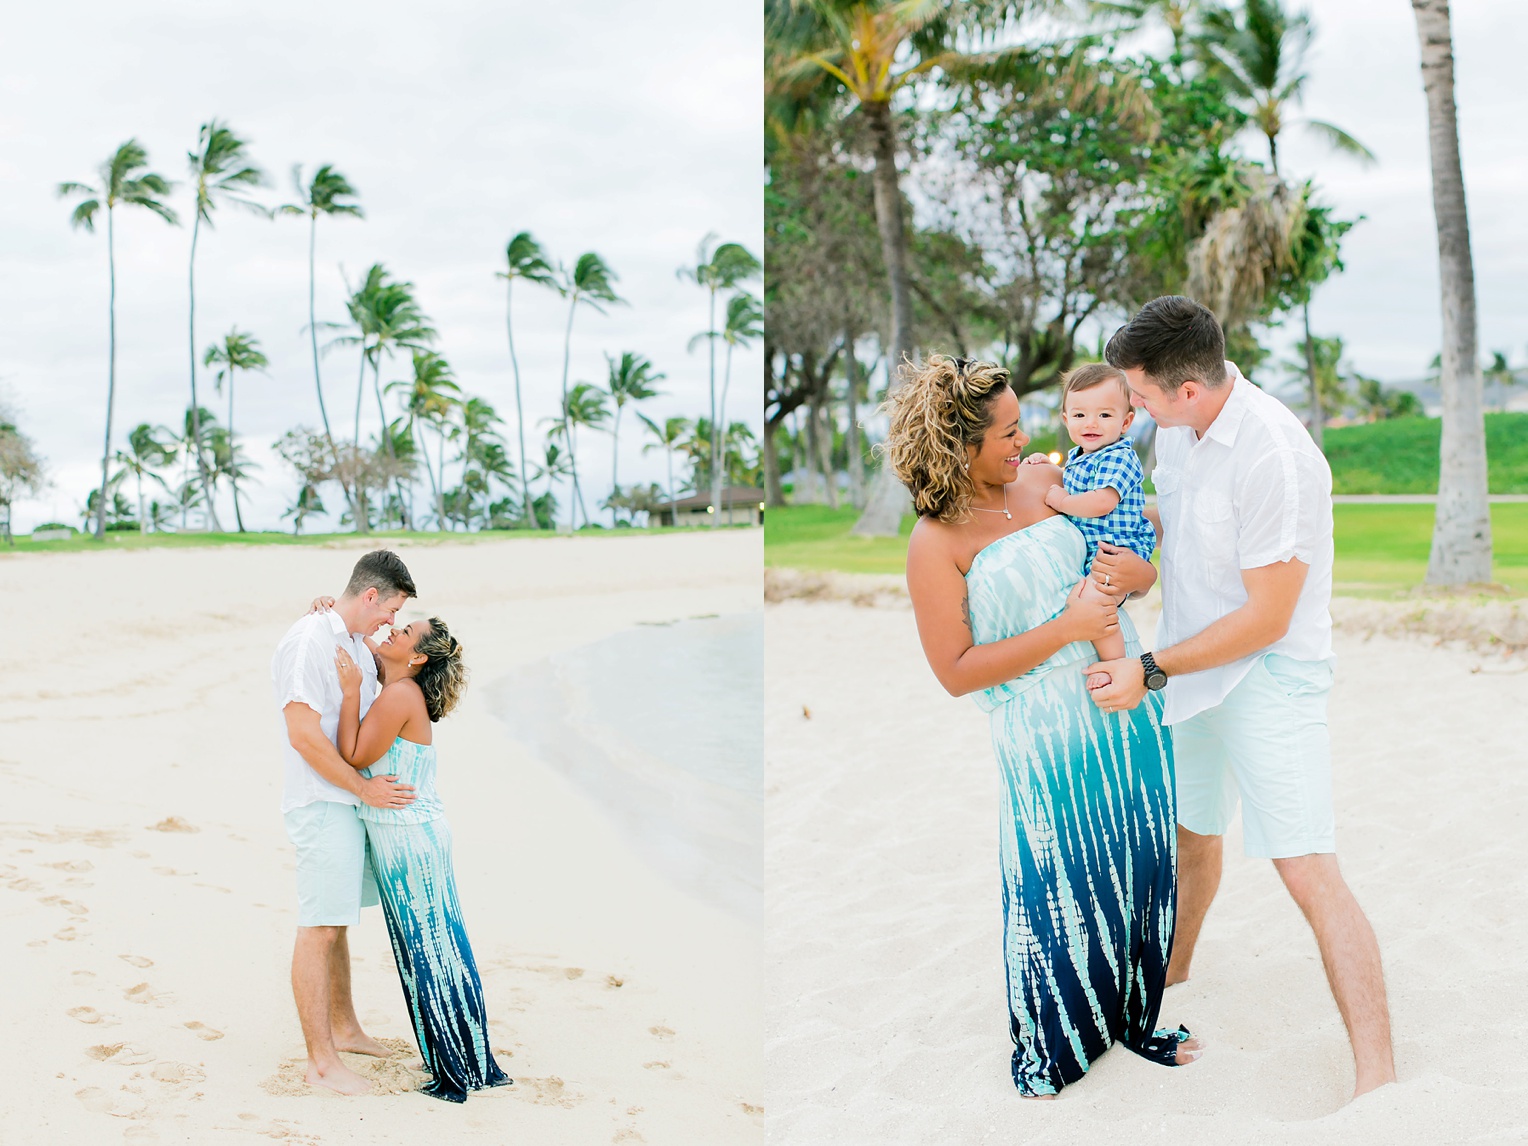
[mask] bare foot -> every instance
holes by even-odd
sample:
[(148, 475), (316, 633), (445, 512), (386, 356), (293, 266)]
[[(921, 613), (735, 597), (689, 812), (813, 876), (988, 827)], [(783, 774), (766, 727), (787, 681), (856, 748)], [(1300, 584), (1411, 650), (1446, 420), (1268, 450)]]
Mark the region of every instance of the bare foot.
[(1049, 1094), (1045, 1095), (1020, 1095), (1021, 1098), (1030, 1101), (1052, 1101), (1056, 1100), (1058, 1096), (1054, 1094)]
[(1164, 985), (1170, 987), (1188, 981), (1189, 977), (1187, 973), (1176, 974), (1169, 969)]
[(344, 1095), (362, 1095), (372, 1092), (373, 1084), (339, 1062), (322, 1072), (310, 1062), (304, 1079), (309, 1085), (323, 1087)]
[(1107, 673), (1103, 672), (1091, 673), (1087, 678), (1086, 685), (1090, 691), (1105, 687), (1112, 682), (1112, 677)]
[(1205, 1045), (1199, 1038), (1189, 1038), (1178, 1045), (1175, 1062), (1179, 1065), (1185, 1065), (1193, 1062), (1200, 1058), (1204, 1051)]
[(387, 1058), (397, 1053), (394, 1049), (375, 1040), (358, 1030), (351, 1034), (343, 1035), (335, 1033), (335, 1045), (337, 1050), (368, 1055), (381, 1058)]

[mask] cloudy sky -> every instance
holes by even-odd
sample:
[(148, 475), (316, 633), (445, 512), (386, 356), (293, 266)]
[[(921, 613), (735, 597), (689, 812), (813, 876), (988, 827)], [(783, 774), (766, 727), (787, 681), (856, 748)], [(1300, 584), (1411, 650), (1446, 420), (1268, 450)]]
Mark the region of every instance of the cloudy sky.
[[(685, 347), (706, 322), (704, 293), (674, 275), (709, 231), (761, 251), (761, 5), (745, 0), (669, 0), (642, 6), (606, 0), (579, 3), (268, 3), (236, 6), (150, 0), (130, 6), (92, 2), (63, 6), (31, 5), (12, 13), (0, 53), (0, 391), (48, 461), (54, 488), (16, 509), (19, 530), (49, 518), (75, 522), (98, 473), (106, 388), (107, 292), (105, 233), (71, 232), (57, 182), (94, 182), (99, 164), (130, 136), (147, 146), (152, 169), (180, 182), (171, 203), (187, 217), (186, 158), (202, 122), (219, 116), (252, 143), (251, 155), (272, 176), (265, 203), (291, 201), (291, 165), (333, 163), (358, 188), (367, 219), (319, 221), (318, 319), (343, 319), (341, 267), (353, 281), (374, 261), (414, 284), (464, 391), (490, 400), (515, 428), (501, 280), (494, 279), (509, 235), (527, 228), (561, 261), (595, 250), (616, 270), (625, 305), (603, 316), (582, 307), (575, 326), (571, 379), (603, 382), (606, 352), (640, 351), (668, 376), (649, 416), (703, 415), (707, 401), (706, 357)], [(196, 343), (203, 349), (234, 326), (257, 335), (271, 361), (268, 375), (239, 376), (235, 427), (261, 469), (245, 504), (246, 525), (277, 529), (297, 483), (269, 447), (288, 427), (319, 424), (306, 333), (307, 221), (288, 217), (272, 222), (226, 208), (199, 240)], [(189, 403), (186, 276), (190, 226), (171, 228), (144, 211), (118, 211), (118, 442), (136, 422), (175, 424)], [(532, 441), (557, 405), (566, 305), (549, 292), (520, 288), (514, 320)], [(736, 356), (728, 417), (760, 425), (762, 358), (757, 348)], [(355, 400), (356, 355), (347, 349), (323, 361), (330, 417), (346, 425)], [(621, 438), (621, 480), (663, 480), (662, 454), (641, 454), (641, 436), (628, 407)], [(610, 481), (610, 438), (601, 435), (579, 445), (586, 486), (602, 497)], [(203, 402), (224, 417), (225, 403), (202, 372)], [(408, 373), (402, 360), (384, 367), (383, 382)], [(363, 434), (377, 428), (374, 406), (364, 412)]]

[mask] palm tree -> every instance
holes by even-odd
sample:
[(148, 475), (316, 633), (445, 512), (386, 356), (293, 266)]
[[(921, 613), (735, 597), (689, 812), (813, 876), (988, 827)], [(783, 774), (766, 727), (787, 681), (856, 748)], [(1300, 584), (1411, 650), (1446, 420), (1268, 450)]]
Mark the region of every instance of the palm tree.
[[(618, 277), (597, 253), (590, 251), (580, 256), (571, 272), (563, 271), (556, 288), (563, 297), (569, 299), (562, 378), (562, 408), (564, 419), (562, 434), (568, 442), (575, 502), (583, 509), (572, 444), (572, 434), (566, 422), (566, 414), (570, 407), (568, 383), (572, 327), (579, 303), (584, 302), (600, 313), (606, 313), (600, 303), (625, 304), (613, 289)], [(583, 510), (586, 525), (588, 521), (587, 511)]]
[[(460, 411), (460, 436), (462, 440), (461, 460), (463, 464), (462, 484), (464, 488), (471, 489), (468, 477), (476, 464), (481, 475), (488, 445), (498, 445), (502, 455), (502, 442), (495, 427), (503, 424), (492, 405), (483, 399), (474, 397), (462, 404)], [(483, 479), (483, 490), (486, 494), (486, 475)], [(470, 496), (468, 517), (470, 526)]]
[(666, 456), (671, 520), (677, 524), (677, 509), (673, 470), (673, 454), (694, 428), (688, 419), (681, 417), (672, 417), (659, 424), (639, 412), (637, 416), (647, 428), (655, 441), (643, 445), (643, 454), (655, 448), (663, 449)]
[(169, 486), (156, 470), (173, 461), (176, 455), (172, 437), (167, 440), (169, 431), (141, 422), (128, 433), (128, 451), (117, 451), (115, 456), (123, 475), (130, 473), (135, 477), (139, 522), (146, 530), (157, 524), (146, 517), (143, 493), (143, 480), (145, 476), (160, 486), (168, 495), (171, 491)]
[[(718, 292), (732, 289), (758, 275), (762, 269), (758, 259), (741, 244), (725, 242), (711, 252), (710, 245), (716, 237), (713, 232), (703, 238), (697, 250), (697, 261), (694, 267), (680, 267), (678, 275), (703, 287), (708, 293), (708, 328), (697, 339), (703, 337), (707, 342), (709, 353), (709, 378), (710, 417), (713, 424), (718, 418), (715, 361), (715, 344), (719, 336), (716, 326), (716, 301)], [(712, 503), (719, 510), (721, 493), (715, 479), (718, 468), (714, 458), (710, 469), (713, 475)], [(717, 525), (717, 515), (713, 513), (711, 524)], [(692, 338), (691, 349), (697, 340)]]
[(530, 492), (525, 446), (524, 419), (520, 374), (513, 340), (512, 317), (512, 291), (514, 281), (518, 278), (533, 284), (558, 289), (555, 272), (539, 244), (528, 232), (520, 232), (510, 239), (506, 247), (507, 270), (495, 273), (506, 281), (506, 327), (514, 379), (522, 487), (527, 527), (536, 528), (537, 522)]
[[(189, 334), (191, 393), (191, 413), (194, 424), (199, 418), (200, 405), (197, 390), (197, 350), (195, 330), (195, 261), (200, 224), (213, 225), (212, 214), (224, 201), (269, 218), (271, 212), (248, 197), (249, 189), (265, 184), (264, 172), (248, 160), (248, 142), (236, 136), (225, 124), (213, 119), (202, 125), (199, 131), (197, 150), (188, 154), (194, 190), (195, 208), (189, 263)], [(212, 475), (200, 448), (202, 436), (198, 425), (193, 424), (192, 442), (196, 444), (196, 462), (212, 529), (221, 530), (211, 492)]]
[(575, 511), (582, 511), (585, 525), (589, 524), (588, 512), (583, 509), (579, 493), (579, 482), (576, 464), (576, 433), (579, 427), (598, 430), (603, 429), (609, 417), (605, 391), (588, 382), (578, 382), (568, 393), (559, 418), (547, 420), (553, 422), (547, 436), (561, 438), (567, 446), (569, 468), (575, 499), (570, 506), (570, 529), (577, 528)]
[(1134, 30), (1147, 23), (1153, 15), (1157, 16), (1172, 36), (1174, 46), (1172, 56), (1174, 63), (1181, 61), (1185, 39), (1189, 32), (1191, 20), (1199, 7), (1198, 0), (1092, 0), (1088, 7), (1090, 14)]
[[(280, 207), (281, 214), (307, 215), (310, 221), (309, 264), (309, 327), (317, 396), (326, 439), (333, 455), (336, 449), (322, 390), (315, 304), (316, 274), (316, 222), (320, 215), (365, 218), (362, 209), (352, 202), (345, 202), (358, 194), (346, 178), (328, 163), (317, 169), (306, 185), (303, 181), (301, 165), (293, 165), (292, 177), (300, 202)], [(295, 523), (300, 529), (301, 515)]]
[[(237, 370), (264, 372), (269, 363), (254, 335), (239, 332), (235, 326), (226, 336), (222, 344), (214, 344), (208, 347), (203, 360), (205, 366), (221, 365), (214, 384), (220, 394), (225, 375), (228, 383), (228, 419), (226, 431), (231, 443), (234, 439), (234, 377)], [(238, 532), (244, 532), (238, 496), (237, 473), (230, 472), (230, 477)]]
[(167, 431), (167, 441), (172, 444), (182, 463), (181, 481), (176, 491), (177, 505), (181, 512), (181, 530), (188, 528), (188, 511), (200, 507), (203, 511), (203, 528), (210, 524), (207, 514), (208, 497), (205, 491), (210, 487), (212, 475), (210, 466), (208, 486), (202, 486), (200, 474), (193, 472), (193, 463), (197, 457), (210, 451), (212, 434), (217, 425), (215, 414), (205, 407), (193, 410), (189, 406), (184, 413), (181, 432)]
[[(653, 387), (655, 383), (664, 379), (666, 375), (654, 372), (652, 365), (644, 356), (630, 352), (623, 352), (619, 360), (606, 355), (609, 373), (607, 392), (613, 401), (614, 413), (612, 432), (612, 485), (614, 493), (619, 494), (618, 467), (619, 422), (625, 404), (649, 400), (661, 393)], [(616, 524), (616, 509), (612, 506), (612, 524)]]
[(1477, 354), (1477, 323), (1473, 268), (1461, 165), (1455, 98), (1449, 0), (1412, 0), (1421, 48), (1421, 68), (1428, 109), (1433, 194), (1439, 251), (1443, 333), (1442, 356), (1442, 423), (1439, 488), (1427, 578), (1429, 584), (1446, 585), (1490, 582), (1492, 573), (1492, 540), (1489, 514), (1482, 385)]
[(404, 393), (403, 403), (409, 433), (420, 437), (420, 453), (424, 460), (436, 511), (438, 528), (444, 529), (444, 475), (443, 471), (438, 482), (422, 439), (423, 426), (434, 426), (444, 441), (444, 427), (454, 407), (460, 404), (460, 388), (454, 380), (449, 363), (437, 352), (416, 350), (412, 354), (413, 375), (411, 379), (391, 382), (386, 386), (387, 391), (400, 390)]
[[(763, 334), (763, 314), (758, 300), (746, 292), (739, 292), (729, 299), (726, 317), (721, 337), (727, 348), (726, 353), (722, 394), (716, 414), (717, 424), (726, 427), (725, 414), (727, 394), (730, 387), (730, 372), (733, 350), (739, 346), (746, 347)], [(726, 430), (724, 429), (718, 445), (718, 454), (725, 457), (726, 441)], [(732, 507), (729, 499), (727, 510), (727, 523), (732, 525)], [(848, 350), (852, 357), (853, 349), (851, 345)]]
[(95, 218), (104, 203), (107, 219), (109, 284), (109, 341), (108, 396), (101, 482), (95, 526), (97, 540), (104, 539), (107, 474), (111, 445), (115, 390), (115, 294), (114, 209), (119, 204), (145, 208), (172, 225), (179, 223), (175, 212), (158, 198), (170, 193), (173, 185), (157, 173), (142, 170), (148, 163), (145, 149), (134, 139), (129, 139), (99, 168), (100, 186), (69, 182), (59, 184), (57, 194), (61, 197), (80, 194), (87, 197), (74, 208), (70, 225), (93, 233)]
[(547, 484), (543, 494), (537, 500), (537, 506), (544, 506), (549, 528), (553, 522), (555, 511), (555, 500), (552, 495), (554, 483), (559, 479), (570, 476), (568, 460), (562, 448), (554, 439), (554, 434), (550, 432), (543, 444), (543, 458), (535, 466), (535, 479), (540, 480), (544, 478)]

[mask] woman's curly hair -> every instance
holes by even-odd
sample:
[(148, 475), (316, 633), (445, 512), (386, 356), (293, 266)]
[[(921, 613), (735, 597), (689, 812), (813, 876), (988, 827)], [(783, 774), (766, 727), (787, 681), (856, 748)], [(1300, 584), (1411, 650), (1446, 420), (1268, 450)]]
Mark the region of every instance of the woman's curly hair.
[(980, 446), (992, 421), (991, 403), (1009, 386), (1009, 372), (995, 364), (932, 354), (921, 368), (902, 367), (903, 380), (882, 407), (892, 418), (888, 436), (881, 448), (898, 479), (910, 490), (917, 514), (949, 523), (968, 519), (975, 488), (967, 471), (967, 445)]
[(414, 677), (424, 696), (430, 721), (437, 722), (456, 707), (466, 686), (468, 673), (463, 658), (463, 647), (438, 617), (428, 619), (429, 631), (418, 638), (414, 651), (429, 658), (418, 669)]

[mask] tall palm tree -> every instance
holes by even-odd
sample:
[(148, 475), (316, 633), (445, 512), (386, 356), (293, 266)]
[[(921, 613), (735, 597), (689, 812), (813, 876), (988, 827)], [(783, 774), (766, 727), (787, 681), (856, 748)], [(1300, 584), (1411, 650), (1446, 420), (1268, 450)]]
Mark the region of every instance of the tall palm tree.
[[(188, 327), (190, 358), (191, 400), (190, 410), (194, 424), (199, 418), (200, 407), (197, 389), (197, 350), (195, 328), (195, 271), (197, 244), (201, 224), (213, 227), (213, 212), (225, 202), (267, 217), (272, 213), (249, 197), (249, 190), (265, 184), (265, 173), (248, 159), (248, 141), (240, 138), (222, 122), (213, 118), (199, 128), (197, 150), (188, 154), (194, 194), (195, 207), (188, 273), (189, 303)], [(201, 451), (202, 436), (198, 425), (193, 424), (192, 440), (196, 450), (196, 462), (211, 528), (221, 530), (211, 494), (212, 473)]]
[(362, 209), (353, 202), (348, 202), (358, 194), (345, 177), (330, 164), (321, 165), (305, 185), (300, 164), (293, 167), (291, 176), (300, 202), (281, 206), (281, 214), (306, 215), (310, 220), (309, 263), (309, 328), (317, 398), (326, 438), (332, 455), (338, 456), (327, 412), (322, 386), (315, 305), (316, 275), (316, 222), (321, 215), (341, 217), (365, 218)]
[(134, 139), (128, 139), (99, 169), (100, 184), (96, 186), (71, 182), (61, 183), (56, 190), (59, 196), (86, 195), (71, 214), (71, 226), (93, 232), (96, 215), (104, 204), (107, 220), (109, 283), (109, 340), (108, 395), (100, 493), (95, 524), (95, 536), (99, 540), (104, 538), (107, 474), (111, 448), (115, 390), (115, 292), (114, 211), (118, 204), (145, 208), (174, 226), (178, 223), (177, 214), (159, 198), (170, 193), (173, 184), (158, 174), (144, 170), (148, 162), (145, 149)]
[(461, 404), (460, 412), (461, 460), (463, 464), (462, 484), (466, 488), (468, 474), (476, 464), (480, 468), (488, 445), (503, 445), (495, 427), (503, 424), (492, 405), (483, 399), (474, 397)]
[(1442, 354), (1442, 430), (1440, 448), (1440, 478), (1427, 579), (1430, 584), (1445, 585), (1489, 582), (1492, 575), (1492, 540), (1489, 513), (1482, 384), (1477, 353), (1477, 321), (1472, 257), (1460, 156), (1454, 80), (1449, 0), (1412, 0), (1421, 48), (1421, 68), (1427, 102), (1434, 205), (1439, 249), (1443, 333)]
[(131, 473), (135, 478), (140, 527), (146, 530), (157, 524), (146, 517), (143, 493), (143, 480), (145, 476), (157, 484), (168, 494), (172, 491), (157, 469), (172, 462), (176, 455), (173, 438), (167, 430), (141, 422), (128, 433), (128, 451), (117, 451), (115, 457), (124, 474)]
[[(602, 314), (606, 312), (601, 304), (625, 304), (613, 287), (619, 278), (597, 253), (590, 251), (580, 256), (571, 271), (563, 270), (556, 287), (561, 295), (570, 301), (565, 337), (561, 406), (564, 422), (562, 433), (568, 445), (574, 500), (582, 510), (583, 504), (577, 474), (571, 431), (566, 421), (570, 395), (568, 384), (573, 323), (579, 303), (583, 302)], [(588, 524), (587, 510), (583, 510), (585, 523)]]
[[(730, 385), (730, 372), (733, 352), (738, 346), (746, 347), (763, 334), (763, 312), (758, 300), (746, 292), (739, 292), (729, 299), (721, 338), (727, 347), (726, 351), (722, 395), (716, 414), (716, 423), (726, 428), (725, 413), (727, 396)], [(724, 457), (726, 445), (726, 429), (723, 429), (718, 446), (718, 455)], [(727, 509), (727, 524), (733, 524), (732, 506), (729, 499)], [(853, 351), (851, 345), (849, 352), (852, 357)]]
[(419, 441), (419, 454), (423, 457), (437, 516), (437, 528), (444, 529), (444, 472), (438, 482), (423, 438), (424, 426), (434, 427), (444, 440), (444, 428), (454, 408), (460, 404), (460, 391), (447, 361), (436, 352), (415, 350), (412, 354), (413, 375), (410, 379), (391, 382), (385, 389), (401, 391), (408, 430)]
[[(226, 430), (231, 444), (235, 441), (234, 422), (234, 381), (236, 370), (264, 372), (269, 364), (256, 338), (251, 334), (239, 332), (235, 326), (225, 337), (222, 343), (208, 346), (202, 364), (208, 367), (218, 365), (222, 367), (216, 375), (215, 386), (220, 394), (225, 376), (228, 384), (228, 417)], [(229, 472), (238, 532), (244, 532), (237, 484), (238, 472)]]
[(543, 444), (543, 457), (535, 466), (535, 479), (540, 480), (544, 478), (547, 484), (540, 501), (544, 499), (547, 510), (548, 519), (551, 520), (555, 502), (552, 498), (553, 486), (558, 479), (568, 477), (570, 472), (567, 458), (563, 449), (554, 439), (555, 435), (550, 432)]
[(555, 272), (539, 243), (527, 232), (523, 231), (512, 237), (506, 247), (506, 270), (495, 273), (506, 281), (506, 327), (514, 379), (522, 490), (527, 527), (536, 528), (537, 521), (531, 496), (526, 458), (521, 380), (513, 338), (512, 317), (512, 294), (514, 281), (519, 278), (536, 285), (558, 289)]
[(647, 428), (654, 440), (643, 445), (644, 454), (655, 448), (662, 448), (666, 455), (671, 524), (677, 524), (677, 506), (673, 470), (673, 454), (694, 428), (688, 419), (681, 417), (670, 417), (660, 424), (639, 412), (637, 416)]
[[(757, 276), (763, 270), (759, 260), (740, 243), (723, 243), (711, 251), (711, 244), (717, 237), (712, 233), (705, 236), (697, 250), (697, 261), (694, 267), (681, 267), (678, 272), (681, 277), (702, 286), (708, 293), (708, 327), (700, 337), (705, 337), (709, 352), (709, 378), (710, 418), (714, 424), (718, 415), (716, 381), (715, 345), (719, 335), (716, 324), (716, 300), (719, 292), (733, 289)], [(713, 476), (712, 503), (719, 512), (712, 515), (711, 524), (718, 525), (721, 493), (716, 477), (719, 468), (713, 458), (710, 468)]]
[[(649, 400), (661, 393), (654, 387), (657, 382), (665, 379), (666, 375), (654, 371), (651, 362), (641, 355), (624, 351), (619, 360), (606, 355), (608, 367), (607, 393), (611, 396), (614, 412), (612, 435), (612, 486), (614, 494), (619, 495), (618, 462), (619, 427), (622, 411), (626, 404)], [(612, 507), (612, 524), (616, 524), (617, 510)]]
[(559, 418), (549, 419), (552, 423), (547, 436), (561, 438), (567, 448), (569, 472), (575, 496), (570, 508), (570, 529), (577, 529), (576, 512), (582, 511), (585, 525), (589, 525), (589, 518), (579, 499), (579, 482), (576, 463), (576, 432), (581, 427), (597, 430), (603, 429), (609, 417), (605, 391), (587, 382), (579, 382), (572, 387), (563, 403)]

